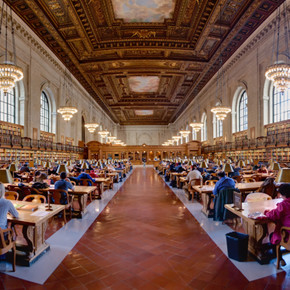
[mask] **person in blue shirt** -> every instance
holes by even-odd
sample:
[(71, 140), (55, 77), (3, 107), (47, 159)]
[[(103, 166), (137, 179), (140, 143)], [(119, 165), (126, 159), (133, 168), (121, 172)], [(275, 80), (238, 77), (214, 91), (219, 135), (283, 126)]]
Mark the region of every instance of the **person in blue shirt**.
[(226, 176), (226, 175), (224, 171), (222, 171), (217, 174), (217, 175), (220, 179), (219, 180), (215, 185), (215, 187), (213, 191), (213, 194), (216, 196), (222, 189), (229, 188), (235, 188), (235, 183), (233, 179)]
[[(56, 189), (60, 189), (68, 191), (68, 189), (74, 190), (74, 187), (67, 177), (67, 176), (66, 172), (61, 172), (60, 175), (60, 180), (56, 181), (54, 187)], [(62, 196), (60, 201), (62, 205), (63, 204), (67, 204), (67, 200), (65, 196)]]
[(83, 171), (76, 179), (80, 184), (80, 180), (83, 179), (89, 179), (91, 182), (90, 186), (91, 184), (92, 186), (95, 181), (88, 173), (85, 173), (84, 169)]

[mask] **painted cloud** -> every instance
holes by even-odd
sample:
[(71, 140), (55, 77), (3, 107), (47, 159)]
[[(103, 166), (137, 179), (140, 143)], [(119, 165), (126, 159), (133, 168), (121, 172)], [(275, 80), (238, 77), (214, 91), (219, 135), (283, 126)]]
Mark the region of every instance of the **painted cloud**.
[(133, 77), (129, 77), (128, 80), (130, 88), (133, 92), (142, 93), (148, 92), (146, 93), (148, 93), (157, 91), (159, 86), (160, 78), (156, 76), (135, 76)]
[(174, 8), (175, 0), (112, 0), (113, 5), (116, 18), (121, 18), (125, 20), (123, 21), (130, 22), (163, 22), (165, 18), (171, 18)]

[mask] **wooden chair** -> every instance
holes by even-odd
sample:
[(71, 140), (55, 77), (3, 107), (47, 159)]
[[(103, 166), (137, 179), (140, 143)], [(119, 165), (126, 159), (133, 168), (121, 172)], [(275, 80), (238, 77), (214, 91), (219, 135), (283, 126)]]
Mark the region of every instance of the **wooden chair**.
[(76, 182), (71, 180), (70, 181), (73, 186), (76, 186)]
[[(194, 191), (192, 187), (193, 186), (197, 185), (201, 185), (201, 180), (199, 179), (192, 179), (188, 185), (188, 189), (190, 196), (189, 196), (189, 200), (191, 199), (190, 197), (191, 195), (192, 197), (192, 201), (194, 197), (195, 192), (197, 195), (197, 199), (201, 199), (200, 198), (199, 194)], [(195, 185), (192, 185), (193, 184)]]
[(282, 254), (280, 250), (280, 248), (281, 246), (285, 248), (286, 250), (290, 251), (290, 227), (284, 227), (286, 226), (282, 227), (281, 227), (280, 231), (281, 235), (281, 242), (276, 247), (277, 263), (276, 268), (279, 269), (280, 267), (280, 263), (284, 266), (286, 265), (285, 261), (282, 258)]
[(13, 272), (15, 272), (16, 256), (16, 245), (14, 240), (13, 242), (13, 237), (12, 230), (10, 229), (1, 229), (0, 227), (0, 255), (4, 255), (5, 254), (9, 251), (12, 250), (12, 258), (13, 256), (12, 262)]
[[(63, 212), (64, 219), (65, 224), (66, 222), (66, 212), (68, 211), (71, 219), (72, 215), (72, 211), (73, 201), (72, 195), (68, 194), (68, 193), (66, 190), (56, 189), (53, 190), (49, 190), (49, 191), (51, 194), (51, 201), (54, 200), (54, 204), (60, 204), (65, 206), (64, 213)], [(67, 204), (62, 203), (67, 200)]]
[(216, 184), (217, 182), (217, 180), (207, 180), (205, 183), (205, 185), (209, 185), (212, 186)]
[(18, 200), (19, 196), (19, 194), (17, 192), (13, 191), (8, 191), (6, 192), (5, 193), (5, 199), (12, 200)]
[[(89, 179), (80, 179), (79, 181), (79, 185), (84, 186), (92, 186), (93, 184), (93, 182)], [(92, 200), (92, 193), (94, 197), (95, 195), (96, 197), (96, 193), (94, 190), (94, 192), (89, 194), (89, 198), (91, 202)]]
[(29, 195), (24, 198), (23, 201), (26, 201), (36, 203), (46, 203), (46, 197), (44, 195), (36, 194), (32, 194), (34, 195)]
[(268, 200), (271, 200), (272, 198), (271, 196), (265, 193), (257, 192), (253, 192), (255, 193), (251, 193), (246, 196), (245, 202), (256, 202)]

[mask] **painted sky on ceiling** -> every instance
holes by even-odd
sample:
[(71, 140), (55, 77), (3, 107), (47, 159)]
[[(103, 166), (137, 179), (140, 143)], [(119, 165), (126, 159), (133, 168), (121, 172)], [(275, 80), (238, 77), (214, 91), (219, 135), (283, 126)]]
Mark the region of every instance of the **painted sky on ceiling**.
[(139, 116), (144, 116), (153, 115), (153, 110), (135, 110), (135, 114)]
[(130, 88), (133, 92), (142, 93), (146, 93), (144, 92), (150, 93), (157, 92), (157, 91), (159, 87), (160, 78), (156, 76), (136, 76), (132, 77), (129, 77), (128, 80)]
[(115, 17), (118, 18), (124, 19), (125, 22), (163, 22), (165, 18), (171, 18), (175, 5), (175, 0), (112, 0), (113, 5), (114, 9)]

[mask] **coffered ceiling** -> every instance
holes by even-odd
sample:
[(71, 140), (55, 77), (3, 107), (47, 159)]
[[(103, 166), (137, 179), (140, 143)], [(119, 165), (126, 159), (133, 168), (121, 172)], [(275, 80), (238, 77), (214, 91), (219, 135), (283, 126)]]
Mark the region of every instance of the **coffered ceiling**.
[(5, 0), (14, 10), (48, 46), (103, 108), (115, 122), (125, 125), (132, 124), (167, 124), (173, 122), (206, 84), (218, 69), (220, 51), (225, 62), (236, 50), (273, 11), (284, 0), (143, 0)]

